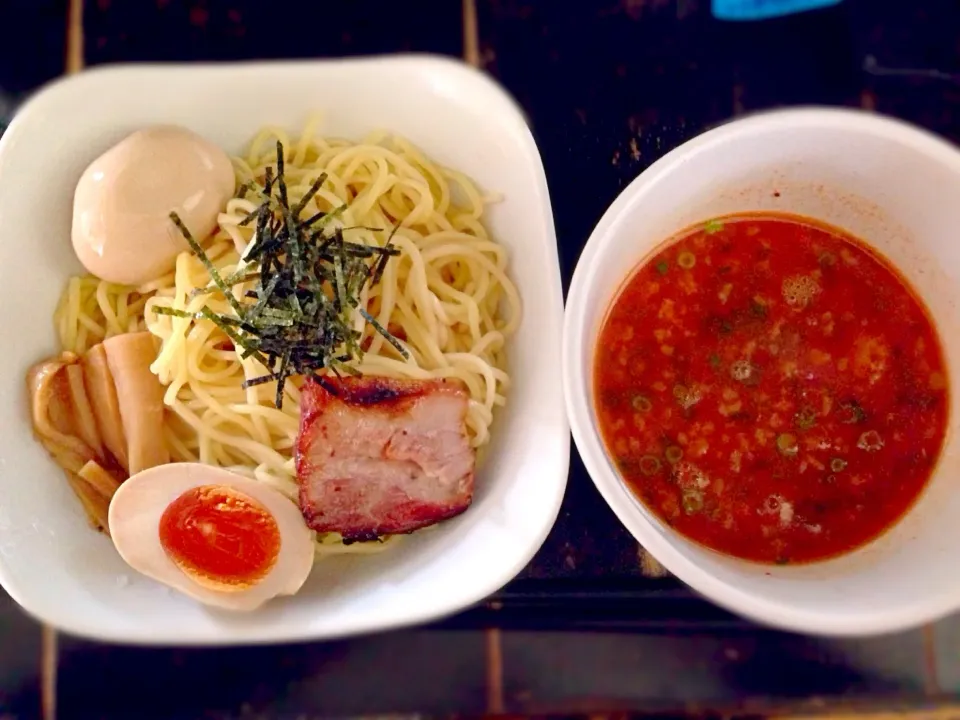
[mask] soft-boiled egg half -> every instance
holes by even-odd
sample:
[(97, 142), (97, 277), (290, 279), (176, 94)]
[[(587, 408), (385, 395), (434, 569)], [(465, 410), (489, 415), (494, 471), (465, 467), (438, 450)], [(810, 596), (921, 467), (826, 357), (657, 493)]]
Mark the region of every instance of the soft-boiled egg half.
[(314, 547), (311, 532), (306, 526), (297, 506), (277, 491), (222, 468), (195, 463), (171, 463), (144, 470), (123, 483), (111, 500), (108, 517), (110, 534), (121, 557), (135, 570), (206, 604), (239, 611), (251, 611), (275, 596), (296, 594), (305, 581), (313, 565)]

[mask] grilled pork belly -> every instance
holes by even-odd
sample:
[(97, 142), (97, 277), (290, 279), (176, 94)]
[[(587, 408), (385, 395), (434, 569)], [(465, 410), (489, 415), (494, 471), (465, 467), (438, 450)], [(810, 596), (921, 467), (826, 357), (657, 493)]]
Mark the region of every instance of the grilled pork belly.
[(319, 532), (340, 532), (346, 540), (372, 539), (381, 535), (409, 532), (460, 514), (470, 505), (473, 493), (475, 453), (467, 437), (465, 419), (470, 395), (456, 382), (440, 380), (423, 381), (366, 377), (306, 382), (301, 395), (301, 418), (296, 450), (300, 508), (308, 525)]

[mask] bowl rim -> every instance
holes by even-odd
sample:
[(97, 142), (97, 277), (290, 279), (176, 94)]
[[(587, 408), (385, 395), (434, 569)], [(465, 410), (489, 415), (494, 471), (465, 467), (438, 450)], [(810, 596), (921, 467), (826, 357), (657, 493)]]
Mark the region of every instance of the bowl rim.
[[(541, 201), (531, 210), (543, 226), (544, 242), (553, 256), (549, 267), (542, 269), (545, 283), (536, 291), (548, 295), (551, 315), (555, 314), (556, 331), (549, 339), (559, 347), (562, 335), (563, 297), (558, 247), (547, 178), (539, 150), (520, 104), (488, 74), (456, 58), (428, 53), (404, 53), (353, 58), (252, 60), (196, 63), (173, 62), (121, 63), (100, 66), (51, 81), (34, 93), (19, 107), (0, 141), (0, 153), (19, 137), (18, 129), (30, 123), (33, 115), (49, 111), (62, 91), (79, 87), (162, 74), (177, 75), (185, 71), (222, 74), (270, 69), (274, 72), (337, 68), (347, 70), (382, 67), (459, 75), (461, 81), (489, 95), (513, 111), (506, 121), (510, 131), (518, 134), (526, 152), (520, 162), (530, 166), (540, 180), (535, 192)], [(562, 473), (541, 498), (543, 522), (527, 546), (517, 551), (514, 562), (485, 574), (490, 576), (471, 591), (457, 593), (442, 607), (427, 603), (399, 618), (389, 615), (364, 617), (340, 632), (303, 626), (302, 630), (270, 626), (238, 632), (229, 626), (221, 626), (219, 636), (181, 634), (174, 637), (159, 637), (146, 626), (135, 628), (98, 622), (76, 622), (30, 604), (31, 591), (12, 575), (0, 553), (0, 584), (25, 612), (39, 621), (76, 636), (117, 643), (150, 646), (222, 646), (267, 643), (291, 643), (333, 639), (432, 622), (462, 611), (481, 601), (513, 579), (528, 564), (543, 545), (558, 516), (569, 476), (570, 444), (569, 424), (564, 413), (551, 437), (551, 447), (562, 451), (562, 458), (557, 461)], [(518, 413), (526, 412), (521, 406), (515, 406)]]
[(674, 530), (664, 532), (642, 513), (638, 502), (609, 464), (606, 451), (595, 424), (588, 392), (590, 365), (582, 361), (581, 349), (596, 340), (587, 324), (585, 299), (614, 235), (649, 189), (684, 163), (718, 145), (738, 142), (756, 134), (777, 132), (798, 127), (855, 130), (897, 142), (949, 166), (960, 177), (960, 149), (928, 131), (900, 120), (858, 109), (810, 106), (763, 111), (735, 118), (702, 133), (661, 157), (631, 182), (612, 203), (596, 225), (582, 251), (567, 293), (563, 336), (562, 373), (566, 407), (575, 446), (598, 492), (632, 536), (673, 574), (698, 593), (726, 610), (769, 626), (788, 630), (835, 637), (877, 635), (910, 629), (942, 617), (960, 608), (960, 598), (942, 594), (932, 599), (918, 597), (912, 603), (893, 610), (875, 611), (867, 608), (855, 618), (823, 611), (811, 611), (751, 594), (716, 578), (674, 547)]

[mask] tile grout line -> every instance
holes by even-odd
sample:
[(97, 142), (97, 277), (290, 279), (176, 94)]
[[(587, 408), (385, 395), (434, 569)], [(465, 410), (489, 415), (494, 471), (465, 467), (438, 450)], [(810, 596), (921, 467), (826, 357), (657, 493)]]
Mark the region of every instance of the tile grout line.
[(41, 695), (41, 717), (45, 720), (55, 720), (56, 716), (57, 675), (58, 665), (58, 640), (57, 631), (44, 623), (41, 629), (41, 664), (40, 673)]
[(956, 720), (960, 707), (948, 701), (939, 706), (927, 708), (921, 707), (866, 708), (860, 709), (852, 708), (846, 709), (841, 706), (831, 710), (826, 706), (818, 710), (775, 712), (762, 716), (768, 720)]
[(69, 0), (66, 41), (66, 60), (65, 73), (72, 74), (79, 72), (84, 66), (84, 44), (83, 21), (83, 0)]
[(476, 0), (462, 0), (463, 44), (463, 55), (466, 62), (474, 67), (480, 67), (479, 34), (478, 30), (477, 9)]
[(921, 628), (923, 650), (924, 672), (924, 689), (927, 695), (933, 696), (941, 693), (941, 689), (938, 674), (938, 670), (936, 650), (936, 641), (934, 627), (933, 623), (928, 623)]
[(502, 715), (504, 711), (503, 662), (501, 632), (499, 628), (489, 628), (484, 631), (486, 652), (486, 705), (487, 715)]

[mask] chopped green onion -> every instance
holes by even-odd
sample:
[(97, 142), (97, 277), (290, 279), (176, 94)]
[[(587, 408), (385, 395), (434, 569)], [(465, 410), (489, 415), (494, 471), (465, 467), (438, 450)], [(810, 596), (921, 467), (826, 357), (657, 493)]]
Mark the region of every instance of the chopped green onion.
[(760, 375), (759, 368), (748, 360), (740, 359), (731, 364), (729, 373), (732, 379), (745, 385), (750, 386), (758, 384), (760, 380)]
[(682, 251), (677, 258), (677, 265), (684, 269), (692, 269), (696, 263), (696, 258), (694, 254), (688, 251)]
[(679, 406), (685, 410), (687, 410), (702, 400), (702, 394), (698, 386), (688, 387), (682, 384), (674, 385), (673, 394)]
[(884, 443), (879, 433), (875, 430), (870, 430), (861, 434), (857, 444), (858, 448), (862, 449), (868, 452), (875, 452), (882, 448)]
[(617, 456), (615, 460), (617, 467), (625, 474), (632, 474), (636, 469), (638, 465), (636, 460), (627, 456)]
[(751, 312), (753, 316), (759, 319), (765, 319), (768, 314), (768, 309), (765, 304), (755, 299), (751, 299)]
[(846, 468), (848, 463), (844, 459), (836, 457), (831, 459), (830, 467), (833, 472), (841, 472)]
[(704, 232), (707, 234), (715, 234), (723, 229), (723, 222), (719, 220), (714, 219), (707, 222), (704, 227)]
[(701, 511), (703, 507), (703, 498), (701, 493), (694, 491), (684, 492), (682, 499), (682, 503), (684, 511), (687, 515), (695, 514)]
[(802, 430), (809, 430), (817, 424), (817, 413), (813, 408), (806, 406), (796, 413), (794, 417), (794, 422), (797, 427)]
[(675, 465), (683, 458), (683, 450), (677, 446), (669, 446), (665, 451), (665, 457), (668, 463)]
[(708, 359), (711, 367), (715, 369), (719, 368), (721, 364), (721, 360), (719, 356), (715, 353), (711, 353)]
[(778, 451), (782, 454), (789, 457), (795, 456), (799, 450), (796, 436), (790, 433), (783, 433), (777, 436), (776, 441)]
[(661, 276), (665, 275), (668, 271), (669, 267), (667, 261), (662, 260), (657, 262), (655, 266), (656, 270)]
[(636, 395), (632, 398), (631, 403), (632, 407), (639, 412), (643, 413), (647, 413), (651, 411), (653, 406), (651, 401), (645, 395)]
[(857, 424), (866, 420), (867, 414), (860, 404), (855, 400), (840, 402), (840, 406), (845, 412), (845, 416), (840, 421), (846, 424)]
[(645, 455), (640, 460), (639, 466), (642, 473), (646, 476), (650, 476), (658, 472), (661, 468), (661, 464), (659, 459), (652, 455)]

